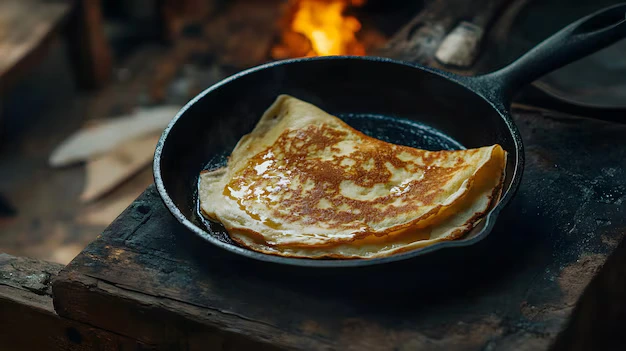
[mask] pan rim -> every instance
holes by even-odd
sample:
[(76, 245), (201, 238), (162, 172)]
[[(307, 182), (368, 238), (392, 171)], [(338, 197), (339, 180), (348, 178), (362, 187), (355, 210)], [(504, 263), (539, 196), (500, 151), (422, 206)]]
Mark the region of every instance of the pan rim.
[[(370, 266), (407, 260), (443, 249), (464, 247), (474, 245), (488, 236), (491, 232), (498, 216), (515, 194), (519, 187), (524, 167), (524, 150), (521, 136), (517, 127), (510, 115), (509, 109), (503, 102), (490, 100), (481, 90), (471, 88), (473, 78), (460, 76), (447, 72), (413, 63), (375, 56), (324, 56), (290, 59), (271, 62), (244, 70), (222, 80), (207, 88), (185, 104), (173, 118), (164, 130), (156, 146), (153, 164), (153, 175), (157, 190), (163, 202), (174, 217), (190, 231), (220, 248), (247, 258), (271, 263), (314, 268), (341, 268)], [(499, 202), (483, 219), (483, 227), (473, 238), (440, 242), (422, 248), (385, 257), (365, 259), (334, 260), (322, 259), (292, 258), (265, 254), (223, 242), (213, 237), (210, 233), (191, 222), (180, 210), (169, 195), (161, 175), (161, 159), (164, 145), (172, 129), (179, 119), (183, 117), (188, 109), (207, 95), (223, 86), (252, 73), (269, 68), (296, 63), (314, 61), (328, 61), (331, 60), (356, 60), (386, 63), (422, 70), (448, 80), (465, 88), (485, 101), (498, 113), (508, 127), (515, 146), (514, 167), (510, 185), (505, 189)]]

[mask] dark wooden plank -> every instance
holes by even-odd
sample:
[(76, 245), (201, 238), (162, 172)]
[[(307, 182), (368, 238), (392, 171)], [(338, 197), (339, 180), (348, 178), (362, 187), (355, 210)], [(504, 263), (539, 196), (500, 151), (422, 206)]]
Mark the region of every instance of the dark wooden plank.
[(151, 348), (132, 339), (118, 335), (84, 324), (61, 318), (53, 310), (50, 281), (63, 266), (59, 264), (19, 257), (15, 257), (5, 254), (0, 254), (0, 349), (5, 350), (138, 350), (147, 350)]
[(553, 346), (552, 351), (615, 350), (622, 349), (626, 342), (626, 336), (621, 329), (626, 321), (626, 304), (623, 300), (626, 295), (626, 242), (623, 241), (606, 262), (603, 268), (590, 284), (573, 312), (572, 317), (564, 331), (560, 334)]
[[(64, 265), (22, 257), (15, 257), (4, 253), (0, 253), (0, 286), (19, 290), (25, 293), (25, 298), (33, 294), (37, 304), (45, 304), (45, 302), (51, 302), (44, 299), (51, 297), (51, 278), (57, 275), (59, 271), (63, 268)], [(36, 298), (38, 295), (42, 299)]]
[(513, 201), (502, 214), (492, 234), (485, 240), (469, 248), (445, 251), (408, 262), (354, 270), (321, 270), (289, 268), (243, 259), (217, 249), (192, 235), (173, 219), (152, 186), (58, 276), (53, 285), (56, 309), (59, 315), (139, 339), (151, 345), (170, 346), (174, 343), (194, 345), (209, 333), (227, 341), (243, 339), (284, 348), (307, 349), (386, 350), (398, 349), (487, 350), (532, 350), (548, 348), (567, 323), (574, 307), (588, 284), (624, 236), (626, 189), (623, 184), (626, 173), (626, 126), (543, 111), (516, 110), (515, 117), (526, 143), (527, 166), (521, 188)]
[(88, 89), (95, 89), (103, 87), (109, 80), (112, 72), (112, 55), (110, 47), (104, 32), (104, 20), (102, 16), (102, 9), (101, 0), (82, 0), (75, 1), (75, 5), (66, 29), (68, 40), (70, 56), (72, 57), (76, 73), (76, 77), (81, 87)]

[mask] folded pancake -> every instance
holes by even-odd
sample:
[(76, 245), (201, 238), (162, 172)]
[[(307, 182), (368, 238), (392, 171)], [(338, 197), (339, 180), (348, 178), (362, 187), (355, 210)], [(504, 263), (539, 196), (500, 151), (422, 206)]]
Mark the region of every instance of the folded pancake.
[(226, 167), (201, 174), (199, 191), (200, 209), (210, 219), (222, 223), (235, 241), (252, 249), (272, 254), (300, 257), (339, 257), (343, 258), (374, 257), (411, 249), (439, 241), (453, 239), (467, 232), (482, 216), (497, 197), (502, 180), (506, 154), (499, 145), (467, 150), (433, 152), (387, 143), (360, 133), (337, 118), (308, 103), (282, 94), (264, 114), (252, 132), (241, 139), (232, 152)]
[(233, 230), (230, 234), (234, 240), (251, 249), (265, 253), (290, 257), (309, 258), (341, 258), (346, 259), (383, 257), (424, 247), (442, 241), (458, 239), (471, 230), (497, 202), (500, 196), (504, 174), (502, 170), (505, 164), (506, 155), (501, 148), (494, 148), (495, 155), (477, 172), (469, 191), (464, 195), (462, 199), (444, 210), (426, 228), (408, 228), (382, 237), (372, 236), (347, 243), (318, 247), (309, 247), (282, 245), (270, 246), (243, 231)]

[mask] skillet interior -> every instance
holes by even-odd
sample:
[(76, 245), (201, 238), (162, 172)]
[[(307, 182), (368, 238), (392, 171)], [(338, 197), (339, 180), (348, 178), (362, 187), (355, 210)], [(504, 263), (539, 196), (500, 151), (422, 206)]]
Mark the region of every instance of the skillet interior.
[[(515, 171), (520, 171), (515, 140), (503, 116), (482, 98), (466, 88), (438, 74), (388, 60), (372, 58), (332, 58), (328, 57), (281, 62), (241, 73), (208, 89), (187, 105), (165, 131), (157, 147), (154, 168), (157, 187), (167, 206), (180, 221), (193, 231), (217, 245), (238, 253), (263, 260), (297, 265), (322, 266), (343, 266), (367, 264), (401, 259), (444, 246), (460, 246), (477, 240), (476, 236), (483, 236), (482, 230), (477, 228), (463, 240), (435, 245), (416, 251), (380, 259), (343, 261), (291, 259), (260, 254), (234, 245), (219, 225), (211, 224), (209, 231), (197, 213), (196, 191), (198, 174), (209, 162), (218, 163), (228, 154), (243, 135), (251, 131), (264, 111), (279, 94), (289, 94), (314, 104), (332, 114), (347, 117), (346, 121), (358, 129), (369, 128), (377, 123), (375, 118), (360, 121), (349, 115), (373, 115), (404, 119), (409, 121), (389, 122), (388, 118), (380, 119), (381, 129), (371, 134), (384, 134), (389, 141), (414, 146), (425, 146), (420, 143), (411, 143), (406, 134), (396, 130), (415, 121), (437, 129), (443, 136), (429, 133), (429, 137), (441, 140), (441, 148), (455, 148), (455, 142), (467, 148), (477, 147), (499, 143), (509, 154), (504, 190), (510, 191)], [(437, 149), (436, 143), (426, 148)]]

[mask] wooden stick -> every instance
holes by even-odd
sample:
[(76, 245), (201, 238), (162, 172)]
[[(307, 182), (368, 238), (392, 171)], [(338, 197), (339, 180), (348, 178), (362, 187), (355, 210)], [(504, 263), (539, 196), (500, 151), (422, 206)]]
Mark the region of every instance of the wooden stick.
[(49, 159), (49, 164), (54, 167), (60, 167), (86, 160), (111, 150), (123, 143), (138, 137), (162, 131), (179, 110), (180, 106), (170, 105), (138, 109), (131, 115), (108, 120), (95, 127), (82, 128), (62, 142), (52, 153)]
[(150, 164), (153, 159), (154, 152), (160, 135), (156, 134), (139, 139), (129, 141), (106, 153), (101, 156), (87, 162), (86, 170), (87, 174), (85, 186), (80, 198), (84, 202), (89, 202), (97, 199), (115, 188), (129, 178)]
[(494, 17), (499, 11), (510, 0), (492, 0), (486, 2), (485, 7), (480, 9), (471, 21), (461, 21), (444, 39), (435, 54), (436, 60), (444, 65), (462, 68), (467, 68), (472, 66), (479, 54), (485, 34)]
[(67, 30), (69, 41), (70, 53), (75, 65), (76, 73), (78, 81), (81, 87), (89, 89), (100, 88), (109, 80), (112, 70), (112, 56), (110, 48), (104, 33), (104, 26), (101, 9), (101, 0), (83, 0), (75, 2), (76, 7)]
[(432, 66), (435, 62), (435, 54), (452, 28), (464, 19), (470, 18), (477, 22), (484, 27), (508, 0), (478, 0), (474, 1), (456, 0), (431, 0), (418, 15), (392, 37), (384, 47), (378, 50), (373, 54)]

